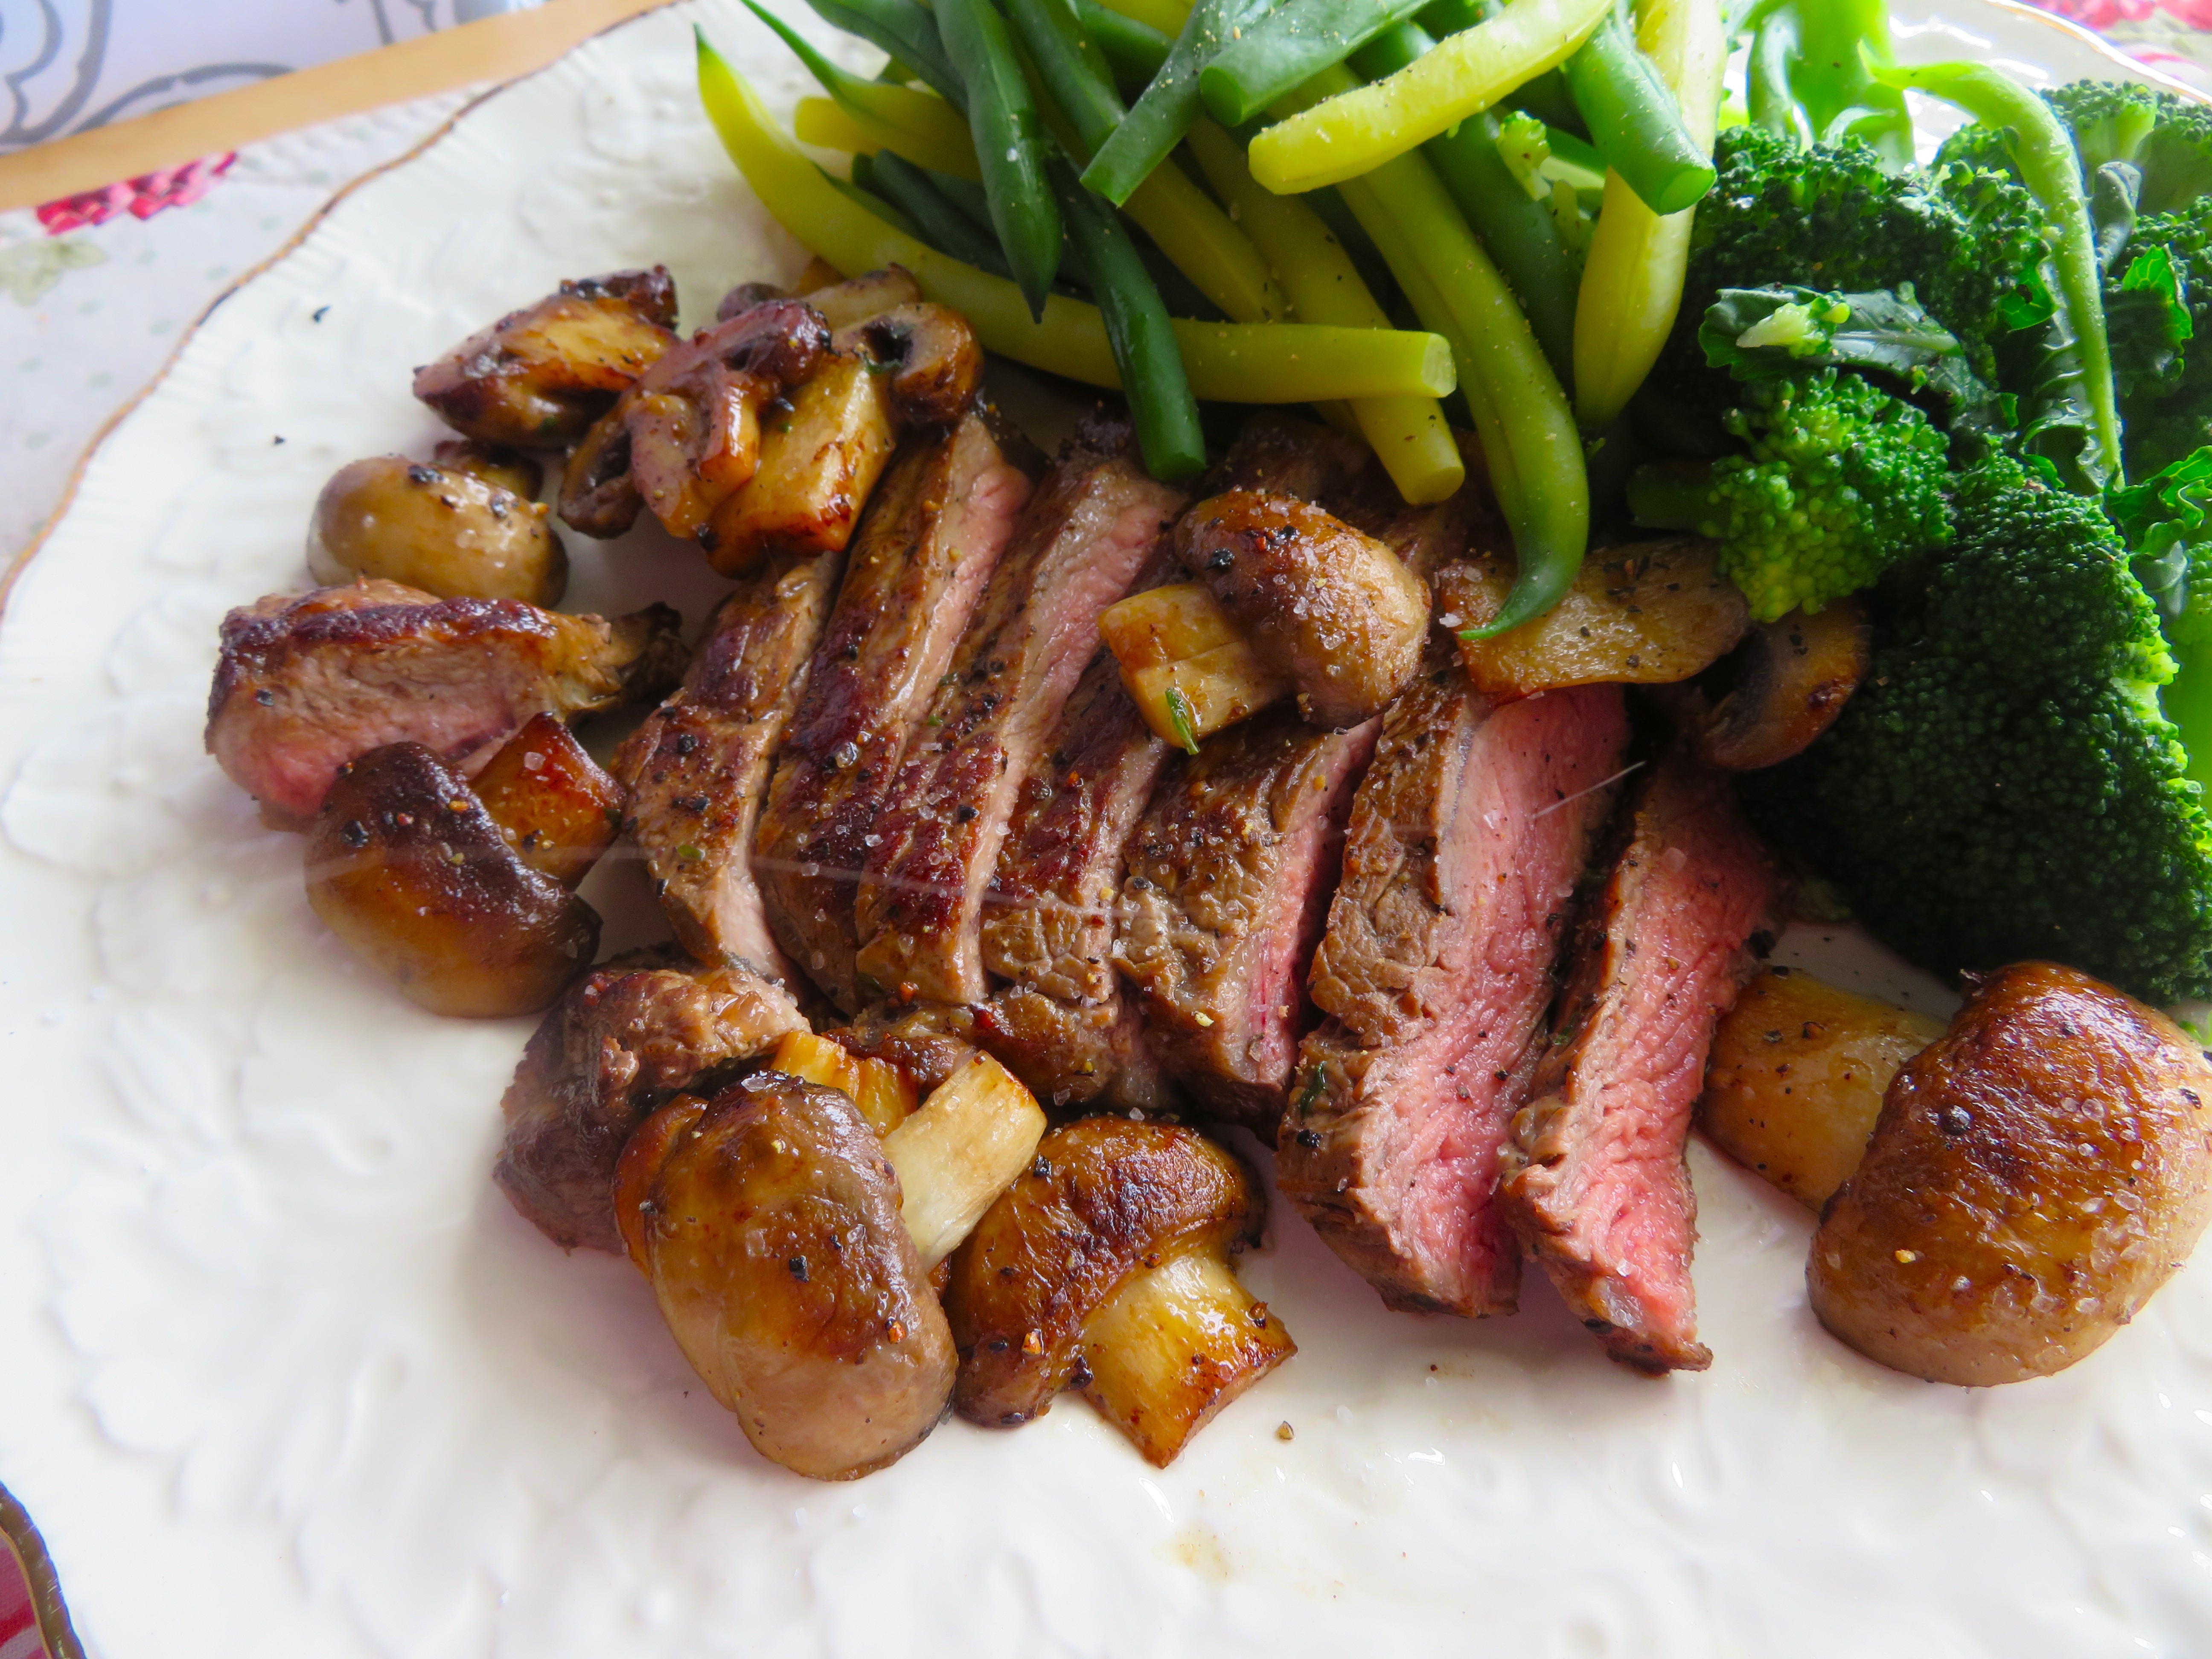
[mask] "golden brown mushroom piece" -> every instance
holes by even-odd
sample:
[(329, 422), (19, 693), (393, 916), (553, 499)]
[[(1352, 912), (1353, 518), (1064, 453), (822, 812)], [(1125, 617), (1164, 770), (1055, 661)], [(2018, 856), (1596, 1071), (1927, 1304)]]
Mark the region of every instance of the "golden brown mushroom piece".
[(1696, 1121), (1723, 1151), (1816, 1212), (1860, 1164), (1891, 1081), (1905, 1062), (1944, 1033), (1942, 1022), (1831, 986), (1800, 969), (1778, 966), (1749, 982), (1716, 1030)]
[(649, 508), (672, 534), (691, 538), (706, 531), (717, 507), (750, 478), (759, 461), (762, 408), (808, 376), (830, 343), (830, 330), (819, 314), (799, 301), (784, 300), (757, 305), (706, 330), (659, 357), (583, 435), (568, 464), (561, 493), (560, 514), (572, 527), (598, 538), (618, 535), (631, 526), (641, 507)]
[(617, 1176), (617, 1215), (631, 1258), (650, 1280), (665, 1319), (686, 1357), (762, 1455), (801, 1474), (824, 1480), (853, 1479), (892, 1462), (920, 1442), (943, 1416), (957, 1365), (948, 1328), (900, 1215), (901, 1184), (872, 1130), (844, 1093), (764, 1070), (706, 1100), (681, 1096), (648, 1118), (624, 1150)]
[[(1460, 641), (1460, 658), (1472, 684), (1485, 695), (1501, 700), (1577, 685), (1608, 683), (1663, 685), (1687, 679), (1708, 668), (1737, 645), (1749, 623), (1748, 607), (1740, 589), (1717, 569), (1717, 544), (1697, 537), (1593, 550), (1560, 603), (1544, 616), (1495, 637)], [(1510, 561), (1477, 557), (1449, 564), (1436, 578), (1439, 625), (1454, 631), (1480, 628), (1499, 613), (1516, 575)]]
[(1946, 1035), (1905, 1066), (1891, 1085), (1863, 1162), (1827, 1204), (1807, 1266), (1812, 1308), (1830, 1331), (1878, 1363), (1930, 1380), (1978, 1387), (2052, 1374), (2086, 1356), (2130, 1320), (2192, 1249), (2212, 1213), (2212, 1066), (2202, 1048), (2160, 1012), (2070, 968), (2027, 962), (1984, 977)]
[(1042, 1413), (1062, 1389), (1078, 1387), (1152, 1464), (1164, 1468), (1215, 1413), (1296, 1351), (1285, 1329), (1234, 1278), (1230, 1258), (1257, 1238), (1265, 1214), (1264, 1192), (1236, 1157), (1194, 1131), (1177, 1126), (1094, 1116), (1056, 1130), (1040, 1144), (1032, 1167), (995, 1204), (955, 1258), (945, 1303), (962, 1358), (954, 1404), (963, 1417), (988, 1425), (1016, 1425)]
[(422, 744), (404, 741), (374, 750), (341, 769), (314, 823), (307, 850), (307, 896), (319, 916), (346, 945), (392, 978), (408, 998), (435, 1013), (501, 1018), (544, 1009), (590, 963), (598, 945), (600, 917), (558, 881), (525, 863), (466, 782)]
[(1834, 721), (1867, 672), (1871, 654), (1871, 626), (1861, 603), (1846, 598), (1811, 616), (1799, 610), (1751, 629), (1740, 646), (1699, 679), (1656, 693), (1662, 705), (1707, 763), (1723, 770), (1750, 770), (1774, 765), (1802, 751)]
[(414, 393), (459, 431), (489, 444), (552, 448), (573, 443), (644, 371), (677, 344), (675, 289), (665, 267), (562, 282), (555, 294), (506, 316), (414, 374)]
[(1291, 684), (1306, 720), (1338, 730), (1353, 726), (1382, 711), (1417, 671), (1429, 621), (1427, 587), (1389, 547), (1301, 499), (1234, 489), (1191, 507), (1176, 528), (1177, 554), (1238, 626), (1261, 662)]
[(307, 564), (317, 582), (335, 586), (364, 577), (388, 579), (442, 598), (511, 599), (544, 606), (556, 605), (565, 590), (568, 566), (564, 549), (547, 522), (549, 509), (497, 478), (505, 469), (488, 459), (479, 469), (419, 462), (398, 454), (352, 462), (332, 476), (317, 500), (307, 537)]
[(620, 786), (594, 762), (563, 722), (549, 713), (536, 714), (493, 756), (472, 781), (476, 794), (524, 863), (573, 889), (579, 884), (612, 842), (620, 821), (623, 796)]

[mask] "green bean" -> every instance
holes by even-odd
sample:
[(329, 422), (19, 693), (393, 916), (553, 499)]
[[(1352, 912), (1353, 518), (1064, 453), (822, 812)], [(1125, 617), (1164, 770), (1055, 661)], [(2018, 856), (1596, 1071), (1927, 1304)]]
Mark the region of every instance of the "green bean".
[[(1545, 202), (1532, 199), (1499, 154), (1500, 124), (1493, 112), (1485, 111), (1468, 118), (1457, 130), (1430, 140), (1422, 149), (1456, 204), (1513, 289), (1554, 373), (1565, 385), (1571, 375), (1577, 270)], [(1419, 25), (1405, 24), (1387, 32), (1353, 58), (1355, 69), (1372, 79), (1395, 73), (1432, 48), (1434, 42)]]
[[(841, 193), (895, 227), (909, 234), (921, 236), (921, 227), (902, 208), (870, 186), (870, 182), (863, 173), (858, 171), (851, 180), (842, 179), (824, 169), (823, 178)], [(855, 156), (856, 163), (867, 161), (867, 157)]]
[(1147, 469), (1156, 477), (1172, 480), (1194, 476), (1206, 466), (1206, 447), (1198, 413), (1168, 312), (1128, 234), (1109, 206), (1081, 185), (1072, 167), (1055, 158), (1049, 172), (1066, 225), (1071, 252), (1099, 307)]
[(1598, 152), (1647, 206), (1662, 216), (1686, 210), (1708, 193), (1717, 176), (1715, 167), (1684, 127), (1679, 104), (1637, 45), (1619, 9), (1564, 66), (1567, 83)]
[(854, 156), (854, 179), (899, 208), (915, 226), (921, 239), (955, 258), (1011, 280), (1012, 272), (998, 245), (939, 191), (936, 176), (886, 149), (872, 156)]
[(987, 235), (990, 233), (988, 197), (979, 183), (973, 179), (925, 167), (932, 185), (976, 227)]
[[(1580, 569), (1589, 538), (1589, 497), (1583, 453), (1568, 400), (1508, 286), (1424, 155), (1407, 154), (1337, 185), (1376, 243), (1424, 325), (1451, 343), (1465, 398), (1481, 442), (1494, 493), (1513, 536), (1519, 567), (1516, 582), (1498, 615), (1471, 637), (1489, 637), (1542, 616), (1559, 601)], [(1279, 115), (1310, 100), (1340, 97), (1359, 84), (1352, 72), (1340, 67), (1326, 72), (1276, 106)]]
[(1992, 67), (1962, 62), (1905, 67), (1869, 65), (1874, 81), (1895, 89), (1917, 88), (1954, 104), (1984, 124), (2006, 131), (2008, 146), (2024, 181), (2052, 222), (2057, 239), (2051, 252), (2063, 318), (2074, 336), (2092, 418), (2091, 448), (2082, 458), (2083, 471), (2097, 483), (2124, 482), (2120, 421), (2103, 302), (2102, 281), (2078, 154), (2066, 128), (2045, 100)]
[(1119, 207), (1183, 139), (1200, 109), (1199, 77), (1203, 67), (1240, 29), (1265, 14), (1273, 0), (1198, 0), (1185, 20), (1165, 63), (1117, 130), (1100, 147), (1082, 175), (1086, 186)]
[(1430, 0), (1285, 0), (1224, 46), (1201, 71), (1198, 84), (1207, 111), (1226, 127), (1240, 127), (1318, 73), (1341, 62), (1382, 32), (1409, 18)]
[(1063, 239), (1059, 210), (1045, 166), (1047, 136), (1026, 80), (1020, 69), (1005, 21), (989, 0), (938, 0), (935, 14), (946, 52), (968, 93), (970, 133), (997, 237), (1034, 318), (1040, 319), (1061, 258)]
[(1473, 114), (1489, 108), (1528, 81), (1564, 62), (1609, 14), (1613, 0), (1512, 0), (1497, 16), (1446, 39), (1409, 66), (1372, 85), (1354, 83), (1342, 94), (1310, 106), (1261, 132), (1251, 143), (1248, 157), (1255, 179), (1277, 193), (1301, 191), (1358, 176), (1434, 137)]
[(1096, 44), (1110, 65), (1119, 88), (1140, 92), (1159, 71), (1173, 46), (1172, 38), (1146, 23), (1112, 10), (1093, 0), (1075, 0), (1077, 13), (1085, 33)]
[(1094, 153), (1127, 115), (1105, 59), (1085, 33), (1071, 0), (1006, 0), (1009, 19), (1049, 97), (1069, 122), (1084, 153)]
[(811, 9), (824, 21), (844, 32), (869, 41), (906, 66), (940, 95), (960, 106), (964, 101), (964, 91), (941, 41), (938, 24), (931, 11), (913, 0), (807, 0)]
[[(778, 129), (755, 91), (699, 33), (697, 54), (701, 102), (726, 151), (769, 212), (809, 251), (848, 276), (901, 264), (914, 275), (926, 298), (963, 312), (986, 349), (1040, 369), (1097, 386), (1117, 389), (1121, 381), (1097, 307), (1055, 293), (1037, 320), (1013, 283), (944, 254), (854, 201)], [(1217, 325), (1176, 319), (1171, 325), (1193, 392), (1215, 402), (1310, 404), (1332, 399), (1407, 395), (1443, 397), (1457, 384), (1449, 343), (1434, 333), (1295, 324)]]
[[(1239, 143), (1210, 120), (1194, 122), (1188, 142), (1216, 195), (1236, 213), (1237, 222), (1273, 265), (1299, 321), (1383, 328), (1389, 323), (1344, 247), (1304, 198), (1274, 196), (1251, 180)], [(1352, 426), (1367, 440), (1405, 500), (1416, 505), (1442, 501), (1454, 494), (1465, 481), (1465, 464), (1435, 398), (1399, 398), (1358, 400), (1345, 410)]]

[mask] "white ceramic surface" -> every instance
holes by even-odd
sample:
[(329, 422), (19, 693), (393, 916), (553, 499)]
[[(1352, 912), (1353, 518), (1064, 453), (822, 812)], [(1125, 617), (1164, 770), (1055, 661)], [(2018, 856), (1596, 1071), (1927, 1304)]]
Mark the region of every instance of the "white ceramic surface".
[[(408, 368), (563, 275), (664, 259), (696, 318), (733, 281), (793, 275), (800, 261), (719, 155), (695, 106), (687, 30), (695, 18), (785, 105), (801, 89), (795, 64), (732, 4), (701, 3), (641, 20), (483, 104), (415, 161), (352, 191), (293, 253), (217, 309), (165, 380), (94, 459), (75, 505), (13, 592), (0, 645), (0, 1474), (43, 1527), (89, 1650), (105, 1659), (975, 1655), (1462, 1652), (1521, 1656), (2186, 1656), (2212, 1649), (2212, 1272), (2185, 1273), (2135, 1327), (2064, 1376), (1997, 1391), (1960, 1392), (1888, 1374), (1826, 1338), (1804, 1306), (1805, 1215), (1700, 1146), (1692, 1154), (1705, 1224), (1697, 1273), (1713, 1370), (1655, 1384), (1610, 1367), (1538, 1281), (1520, 1318), (1482, 1324), (1392, 1316), (1287, 1213), (1245, 1272), (1300, 1340), (1301, 1354), (1157, 1474), (1073, 1399), (1018, 1434), (948, 1425), (902, 1463), (857, 1486), (813, 1486), (763, 1463), (689, 1374), (626, 1264), (553, 1250), (514, 1216), (487, 1181), (501, 1090), (528, 1026), (444, 1022), (415, 1012), (322, 933), (301, 899), (297, 840), (268, 832), (200, 751), (202, 704), (220, 614), (266, 591), (301, 585), (301, 529), (319, 481), (341, 461), (435, 437), (406, 392)], [(1905, 56), (1981, 52), (2039, 77), (2113, 71), (2075, 35), (1983, 0), (1900, 6)], [(641, 532), (610, 549), (580, 545), (574, 607), (670, 597), (696, 623), (714, 591), (692, 552)], [(1864, 948), (1801, 934), (1790, 948), (1845, 976), (1886, 977)], [(629, 867), (593, 878), (603, 906), (646, 929), (641, 886)]]

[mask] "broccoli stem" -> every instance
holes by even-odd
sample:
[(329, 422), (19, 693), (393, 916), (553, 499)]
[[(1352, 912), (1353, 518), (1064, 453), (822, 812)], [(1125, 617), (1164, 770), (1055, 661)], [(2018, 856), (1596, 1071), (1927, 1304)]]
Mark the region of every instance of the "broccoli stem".
[(1958, 106), (1989, 126), (2006, 131), (2008, 148), (2023, 180), (2051, 221), (2059, 238), (2051, 256), (2064, 318), (2075, 339), (2092, 418), (2091, 453), (2083, 457), (2083, 471), (2095, 484), (2124, 483), (2121, 426), (2103, 304), (2102, 278), (2079, 157), (2068, 130), (2044, 99), (1994, 69), (1978, 64), (1952, 63), (1908, 67), (1869, 66), (1875, 81), (1894, 88), (1917, 88)]
[(1711, 466), (1703, 464), (1660, 463), (1641, 466), (1630, 475), (1626, 488), (1627, 504), (1633, 520), (1639, 526), (1654, 529), (1694, 531), (1712, 519)]

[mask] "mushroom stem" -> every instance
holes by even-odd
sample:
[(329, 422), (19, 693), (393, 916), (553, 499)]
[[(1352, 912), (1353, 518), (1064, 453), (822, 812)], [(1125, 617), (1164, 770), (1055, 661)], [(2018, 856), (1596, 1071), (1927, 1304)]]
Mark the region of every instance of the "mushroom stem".
[(1284, 1326), (1245, 1290), (1222, 1255), (1198, 1249), (1138, 1268), (1094, 1313), (1084, 1330), (1082, 1359), (1091, 1380), (1081, 1386), (1087, 1400), (1156, 1467), (1166, 1467), (1214, 1415), (1297, 1351)]
[(902, 1194), (902, 1214), (927, 1271), (932, 1270), (964, 1241), (988, 1209), (1031, 1162), (1047, 1127), (1043, 1113), (1030, 1093), (991, 1055), (978, 1054), (926, 1099), (919, 1109), (884, 1138), (883, 1152), (898, 1173)]

